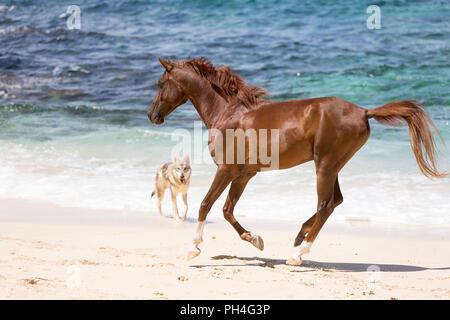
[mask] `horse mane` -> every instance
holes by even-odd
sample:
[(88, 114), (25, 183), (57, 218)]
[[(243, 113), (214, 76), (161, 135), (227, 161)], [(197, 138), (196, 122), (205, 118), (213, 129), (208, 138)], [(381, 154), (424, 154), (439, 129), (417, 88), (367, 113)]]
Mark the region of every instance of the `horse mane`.
[(181, 61), (177, 62), (172, 62), (181, 67), (186, 67), (192, 70), (205, 79), (208, 80), (214, 90), (226, 100), (229, 101), (233, 98), (237, 98), (245, 107), (252, 109), (256, 107), (260, 97), (268, 96), (269, 94), (267, 90), (261, 87), (257, 86), (248, 85), (243, 78), (233, 73), (228, 66), (221, 66), (217, 68), (212, 64), (210, 60), (204, 57), (200, 57), (202, 58)]

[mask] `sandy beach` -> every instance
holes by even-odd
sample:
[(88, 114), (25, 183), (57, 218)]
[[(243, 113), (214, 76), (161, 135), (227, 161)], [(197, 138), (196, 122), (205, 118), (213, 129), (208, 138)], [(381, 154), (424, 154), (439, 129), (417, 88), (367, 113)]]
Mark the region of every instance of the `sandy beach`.
[(407, 226), (383, 226), (364, 221), (350, 221), (335, 224), (332, 218), (321, 233), (302, 266), (287, 266), (284, 261), (292, 252), (292, 242), (301, 223), (258, 221), (243, 217), (239, 218), (243, 225), (262, 236), (265, 242), (265, 250), (261, 252), (239, 239), (234, 230), (215, 215), (205, 227), (204, 242), (201, 246), (202, 255), (188, 262), (185, 255), (197, 224), (192, 216), (182, 224), (168, 217), (160, 218), (150, 213), (146, 216), (141, 213), (64, 208), (38, 201), (3, 199), (0, 203), (0, 299), (450, 299), (450, 261), (449, 230), (445, 228), (420, 228)]

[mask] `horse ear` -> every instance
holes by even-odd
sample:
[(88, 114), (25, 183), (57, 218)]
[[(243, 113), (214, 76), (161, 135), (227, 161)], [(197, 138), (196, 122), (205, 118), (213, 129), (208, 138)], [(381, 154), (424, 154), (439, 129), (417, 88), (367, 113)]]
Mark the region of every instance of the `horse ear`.
[(169, 60), (170, 61), (165, 61), (160, 57), (158, 57), (158, 59), (161, 65), (169, 72), (170, 72), (173, 67), (173, 62)]

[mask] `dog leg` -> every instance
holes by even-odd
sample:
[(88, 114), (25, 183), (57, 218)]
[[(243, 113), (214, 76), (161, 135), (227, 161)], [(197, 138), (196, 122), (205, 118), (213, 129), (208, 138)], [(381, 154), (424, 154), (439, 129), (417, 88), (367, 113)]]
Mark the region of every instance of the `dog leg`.
[(158, 211), (160, 216), (162, 216), (162, 211), (161, 207), (164, 194), (164, 191), (162, 191), (158, 189), (157, 188), (156, 193), (158, 200)]
[(187, 193), (187, 192), (186, 192), (182, 194), (183, 198), (184, 206), (185, 204), (185, 209), (182, 219), (184, 221), (186, 219), (188, 210)]
[(176, 198), (177, 194), (171, 189), (171, 194), (173, 210), (174, 217), (176, 220), (180, 220), (181, 219), (179, 215)]

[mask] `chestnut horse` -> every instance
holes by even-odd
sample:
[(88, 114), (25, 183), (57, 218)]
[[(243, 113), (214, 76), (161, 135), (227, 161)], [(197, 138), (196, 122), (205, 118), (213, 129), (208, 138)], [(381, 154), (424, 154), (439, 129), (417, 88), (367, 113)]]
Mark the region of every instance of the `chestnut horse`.
[[(442, 177), (446, 174), (439, 173), (436, 167), (435, 146), (431, 129), (437, 130), (424, 107), (415, 101), (403, 101), (391, 102), (377, 108), (368, 110), (336, 97), (327, 97), (286, 101), (272, 102), (260, 99), (268, 93), (263, 88), (247, 85), (244, 80), (225, 66), (217, 68), (206, 58), (178, 61), (164, 60), (158, 58), (165, 71), (158, 82), (158, 91), (148, 111), (148, 118), (152, 124), (162, 124), (164, 120), (174, 109), (190, 100), (196, 109), (208, 130), (212, 129), (224, 133), (228, 129), (255, 129), (278, 130), (278, 169), (286, 169), (314, 159), (317, 178), (317, 211), (302, 226), (294, 242), (296, 249), (286, 263), (300, 266), (302, 254), (308, 253), (313, 242), (324, 224), (335, 208), (344, 201), (339, 185), (338, 176), (339, 172), (348, 161), (368, 140), (370, 133), (369, 118), (373, 118), (380, 123), (397, 126), (407, 123), (410, 133), (410, 142), (420, 170), (427, 177)], [(233, 215), (234, 208), (250, 179), (265, 167), (259, 157), (256, 163), (249, 163), (248, 137), (246, 137), (246, 150), (245, 163), (233, 161), (225, 163), (217, 161), (213, 150), (211, 154), (218, 167), (214, 180), (199, 208), (198, 224), (192, 247), (188, 252), (188, 260), (200, 254), (199, 245), (202, 241), (204, 222), (213, 204), (230, 183), (231, 184), (223, 210), (224, 217), (234, 228), (242, 239), (251, 243), (261, 251), (265, 247), (261, 237), (253, 234), (242, 227)], [(226, 146), (223, 150), (224, 156), (231, 150)]]

